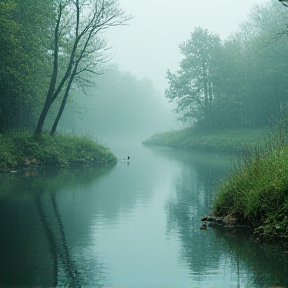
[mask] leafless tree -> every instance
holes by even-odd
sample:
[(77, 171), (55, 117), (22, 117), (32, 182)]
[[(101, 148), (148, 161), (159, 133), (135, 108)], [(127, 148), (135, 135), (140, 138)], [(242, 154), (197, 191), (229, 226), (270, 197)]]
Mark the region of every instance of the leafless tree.
[(105, 55), (105, 51), (107, 44), (104, 37), (103, 32), (109, 28), (115, 26), (123, 25), (133, 17), (127, 16), (119, 7), (117, 0), (58, 0), (56, 8), (57, 10), (57, 16), (54, 29), (54, 46), (51, 52), (53, 59), (53, 68), (50, 83), (43, 108), (39, 118), (35, 133), (36, 136), (41, 136), (44, 123), (53, 102), (62, 95), (62, 101), (58, 113), (51, 130), (50, 134), (54, 135), (56, 131), (58, 123), (63, 113), (70, 89), (74, 80), (89, 81), (86, 76), (90, 73), (95, 74), (99, 74), (99, 66), (106, 60)]

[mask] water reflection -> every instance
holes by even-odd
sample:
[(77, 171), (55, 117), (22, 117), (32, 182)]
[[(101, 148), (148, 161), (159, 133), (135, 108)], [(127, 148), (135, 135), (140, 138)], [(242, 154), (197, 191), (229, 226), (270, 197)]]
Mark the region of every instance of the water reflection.
[(242, 263), (251, 274), (250, 281), (251, 287), (262, 287), (283, 286), (288, 287), (288, 260), (287, 253), (280, 249), (266, 245), (261, 245), (247, 239), (248, 236), (231, 233), (223, 233), (223, 231), (216, 229), (214, 231), (219, 242), (223, 244), (223, 252), (230, 256), (230, 258), (234, 260), (234, 263)]
[(200, 231), (200, 218), (209, 212), (209, 207), (213, 199), (215, 182), (224, 177), (231, 162), (230, 155), (179, 152), (169, 149), (147, 149), (140, 147), (135, 150), (129, 149), (132, 161), (128, 164), (119, 162), (116, 167), (49, 170), (26, 172), (22, 174), (0, 174), (0, 287), (88, 287), (136, 287), (145, 288), (172, 287), (176, 288), (237, 287), (264, 288), (275, 285), (287, 286), (287, 255), (276, 250), (269, 249), (234, 235), (211, 229)]
[(212, 200), (214, 183), (224, 175), (226, 164), (224, 161), (222, 166), (220, 165), (215, 166), (209, 157), (205, 162), (202, 157), (198, 157), (194, 155), (190, 155), (190, 161), (186, 158), (186, 163), (183, 165), (181, 177), (175, 181), (175, 187), (176, 195), (167, 201), (168, 221), (168, 232), (172, 229), (176, 230), (181, 240), (181, 259), (186, 263), (183, 265), (188, 265), (192, 275), (197, 275), (197, 278), (206, 277), (209, 272), (217, 269), (222, 253), (217, 242), (213, 240), (213, 235), (200, 230), (200, 218), (207, 213)]
[[(19, 175), (1, 174), (0, 195), (0, 229), (1, 233), (0, 242), (0, 287), (32, 287), (36, 286), (47, 287), (81, 287), (85, 285), (96, 287), (102, 287), (100, 282), (103, 277), (102, 265), (85, 253), (86, 248), (74, 251), (76, 239), (84, 235), (77, 232), (79, 227), (89, 230), (85, 222), (77, 223), (66, 225), (63, 220), (67, 211), (63, 210), (63, 205), (59, 208), (60, 190), (63, 194), (63, 189), (77, 189), (80, 184), (81, 188), (96, 182), (112, 168), (108, 167), (87, 168), (85, 172), (75, 169), (70, 169), (35, 171), (26, 171)], [(73, 226), (75, 230), (72, 237), (68, 232), (67, 226)], [(88, 269), (92, 270), (95, 276), (92, 280), (85, 277), (92, 272)], [(73, 213), (78, 213), (77, 208)], [(67, 233), (70, 238), (68, 242)]]
[(251, 241), (249, 235), (241, 235), (217, 229), (204, 231), (200, 229), (200, 218), (207, 213), (207, 209), (210, 205), (214, 195), (215, 184), (219, 179), (224, 178), (227, 170), (227, 161), (215, 164), (216, 162), (210, 156), (203, 161), (203, 157), (186, 154), (185, 160), (181, 157), (184, 164), (182, 168), (182, 174), (175, 182), (175, 188), (176, 194), (167, 201), (168, 225), (168, 229), (167, 233), (177, 233), (181, 242), (181, 258), (184, 264), (189, 266), (193, 287), (257, 287), (261, 288), (270, 287), (277, 285), (288, 286), (287, 278), (288, 272), (288, 268), (287, 255), (278, 249), (271, 249), (271, 247), (263, 247), (258, 244)]

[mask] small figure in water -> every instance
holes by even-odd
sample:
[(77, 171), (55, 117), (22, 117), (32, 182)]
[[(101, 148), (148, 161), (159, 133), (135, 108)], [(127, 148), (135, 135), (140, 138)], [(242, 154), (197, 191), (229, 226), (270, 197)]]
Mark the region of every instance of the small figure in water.
[(127, 156), (127, 163), (129, 166), (130, 162), (130, 156)]

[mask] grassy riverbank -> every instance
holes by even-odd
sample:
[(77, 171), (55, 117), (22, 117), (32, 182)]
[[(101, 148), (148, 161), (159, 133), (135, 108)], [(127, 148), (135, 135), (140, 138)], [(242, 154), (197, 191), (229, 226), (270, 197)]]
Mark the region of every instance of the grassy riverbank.
[(89, 165), (101, 163), (116, 162), (116, 158), (109, 150), (109, 149), (85, 137), (57, 135), (53, 137), (45, 135), (40, 139), (35, 139), (35, 137), (27, 132), (13, 132), (5, 134), (0, 134), (0, 171), (5, 171), (21, 169), (29, 167), (56, 166), (83, 165)]
[(280, 243), (287, 242), (288, 238), (288, 139), (286, 122), (281, 122), (280, 129), (260, 130), (245, 130), (221, 131), (214, 133), (204, 133), (188, 128), (178, 131), (167, 132), (154, 135), (143, 143), (145, 145), (166, 146), (187, 149), (198, 149), (220, 151), (243, 151), (243, 156), (227, 174), (227, 178), (223, 181), (218, 183), (212, 208), (212, 214), (230, 219), (233, 223), (253, 227), (255, 239), (276, 240)]
[(251, 148), (264, 143), (264, 136), (265, 132), (262, 130), (251, 129), (233, 130), (212, 132), (206, 132), (198, 131), (192, 128), (185, 128), (185, 129), (166, 132), (152, 135), (151, 137), (143, 142), (143, 145), (152, 146), (166, 146), (175, 148), (186, 149), (199, 149), (209, 151), (241, 151), (245, 148), (249, 147)]
[(236, 222), (240, 222), (254, 227), (254, 234), (256, 238), (274, 240), (274, 239), (288, 241), (288, 148), (287, 139), (280, 138), (275, 136), (268, 140), (265, 146), (251, 150), (245, 150), (243, 154), (243, 158), (241, 162), (233, 167), (224, 182), (218, 184), (216, 191), (216, 197), (213, 203), (214, 214), (225, 216), (230, 215), (230, 218), (236, 219)]

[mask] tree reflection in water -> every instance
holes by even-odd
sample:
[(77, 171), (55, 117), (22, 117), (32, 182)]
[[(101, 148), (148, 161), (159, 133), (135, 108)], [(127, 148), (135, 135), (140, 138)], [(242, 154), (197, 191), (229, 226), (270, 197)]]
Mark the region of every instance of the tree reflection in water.
[[(75, 288), (92, 285), (91, 280), (93, 283), (93, 287), (102, 287), (100, 283), (102, 273), (96, 274), (95, 276), (95, 271), (100, 270), (99, 264), (95, 263), (95, 259), (82, 259), (79, 263), (72, 259), (70, 250), (68, 246), (64, 227), (57, 201), (56, 193), (52, 193), (50, 196), (50, 200), (53, 208), (52, 210), (56, 225), (52, 227), (53, 223), (46, 215), (42, 198), (43, 194), (39, 193), (35, 195), (35, 200), (39, 217), (43, 227), (44, 232), (48, 241), (51, 256), (53, 264), (53, 286), (55, 287), (58, 285)], [(92, 272), (87, 270), (93, 268)], [(62, 269), (64, 272), (64, 276), (61, 272)], [(47, 205), (47, 199), (44, 204)], [(86, 264), (85, 268), (82, 267)]]
[(0, 175), (0, 236), (0, 288), (23, 287), (68, 287), (101, 287), (104, 280), (104, 268), (93, 253), (89, 243), (77, 245), (78, 241), (85, 241), (89, 235), (89, 222), (91, 217), (89, 208), (84, 218), (83, 210), (85, 206), (69, 202), (69, 194), (64, 191), (74, 191), (75, 187), (85, 188), (96, 182), (112, 168), (111, 166), (82, 169), (77, 169), (53, 169), (19, 173), (18, 175), (6, 174)]
[(70, 253), (68, 247), (64, 228), (60, 213), (58, 207), (55, 192), (50, 195), (54, 214), (58, 228), (60, 236), (60, 240), (58, 243), (56, 235), (56, 231), (54, 232), (49, 223), (46, 216), (41, 198), (41, 194), (40, 193), (35, 196), (36, 205), (38, 210), (39, 217), (42, 223), (46, 236), (48, 240), (50, 252), (53, 260), (53, 267), (54, 275), (53, 284), (56, 288), (58, 282), (58, 278), (59, 268), (58, 261), (60, 260), (65, 270), (67, 276), (68, 282), (69, 287), (77, 288), (82, 286), (80, 275), (75, 262), (71, 260)]
[[(211, 284), (211, 279), (215, 279), (215, 287), (222, 287), (224, 280), (226, 287), (240, 287), (240, 284), (246, 283), (247, 287), (257, 287), (266, 288), (270, 286), (280, 285), (288, 287), (288, 265), (287, 256), (280, 252), (276, 249), (266, 248), (249, 240), (247, 235), (230, 235), (222, 231), (209, 229), (205, 231), (200, 230), (201, 223), (200, 218), (207, 213), (207, 208), (212, 202), (215, 181), (221, 178), (221, 172), (211, 166), (199, 165), (195, 162), (192, 164), (188, 164), (184, 166), (182, 175), (177, 181), (175, 185), (175, 196), (170, 198), (166, 205), (168, 216), (168, 234), (176, 232), (181, 241), (181, 259), (190, 269), (192, 278), (196, 279), (198, 287), (209, 287), (207, 285)], [(231, 270), (229, 272), (222, 269), (227, 266), (227, 262), (230, 263)], [(198, 174), (196, 178), (194, 174)]]
[(268, 245), (262, 245), (250, 240), (250, 233), (248, 230), (246, 235), (241, 231), (234, 230), (228, 231), (224, 231), (220, 229), (214, 229), (214, 232), (217, 238), (217, 241), (224, 244), (223, 249), (234, 261), (232, 262), (244, 262), (253, 275), (252, 281), (254, 285), (253, 287), (288, 287), (288, 261), (287, 256), (282, 249)]
[(56, 286), (58, 282), (58, 252), (57, 250), (58, 246), (52, 230), (46, 217), (42, 201), (41, 200), (41, 195), (40, 193), (35, 195), (35, 198), (36, 206), (38, 210), (38, 214), (40, 219), (46, 236), (48, 240), (49, 245), (49, 249), (52, 257), (53, 263), (53, 286)]

